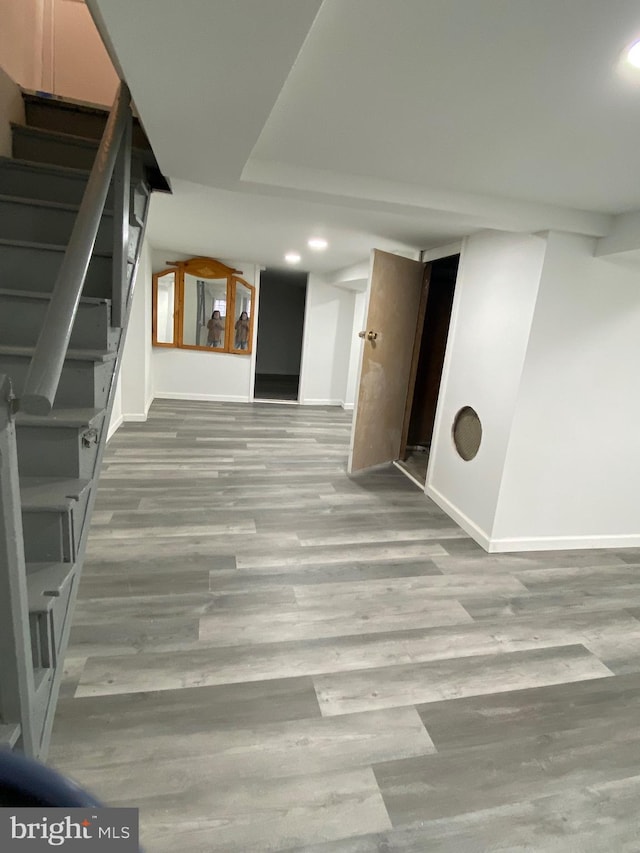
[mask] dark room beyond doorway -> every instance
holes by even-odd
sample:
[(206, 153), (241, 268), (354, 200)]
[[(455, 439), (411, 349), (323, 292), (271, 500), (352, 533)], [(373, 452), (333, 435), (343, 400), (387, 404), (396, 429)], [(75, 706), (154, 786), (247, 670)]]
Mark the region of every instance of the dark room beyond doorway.
[(260, 286), (254, 399), (262, 400), (298, 401), (307, 280), (307, 273), (302, 273), (267, 269), (261, 273)]
[(416, 377), (412, 400), (408, 401), (410, 408), (406, 445), (400, 461), (401, 467), (416, 481), (423, 486), (426, 481), (426, 475), (440, 387), (452, 310), (459, 259), (459, 254), (434, 261), (431, 270), (424, 323), (422, 330), (420, 347), (417, 356)]

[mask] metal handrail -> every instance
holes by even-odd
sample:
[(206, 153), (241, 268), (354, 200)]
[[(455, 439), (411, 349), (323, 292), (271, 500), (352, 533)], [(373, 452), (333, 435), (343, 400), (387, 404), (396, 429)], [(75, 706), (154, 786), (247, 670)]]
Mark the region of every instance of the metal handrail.
[(57, 278), (19, 402), (20, 409), (34, 415), (46, 415), (51, 411), (60, 379), (87, 271), (93, 250), (117, 156), (130, 115), (130, 93), (126, 84), (121, 82), (104, 131), (66, 251)]

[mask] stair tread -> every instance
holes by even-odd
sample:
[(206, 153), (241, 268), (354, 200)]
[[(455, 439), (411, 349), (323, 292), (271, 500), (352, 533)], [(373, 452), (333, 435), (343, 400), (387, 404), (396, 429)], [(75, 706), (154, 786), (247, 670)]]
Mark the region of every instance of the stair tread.
[[(53, 176), (74, 179), (86, 184), (90, 173), (90, 168), (75, 167), (41, 161), (31, 160), (23, 158), (4, 156), (0, 156), (0, 172), (4, 169), (21, 170), (25, 172), (36, 172), (43, 176)], [(132, 174), (132, 188), (136, 191), (145, 192), (149, 194), (147, 186)]]
[[(114, 360), (117, 354), (115, 351), (103, 350), (81, 349), (68, 349), (65, 360), (68, 361), (83, 361), (106, 362)], [(35, 350), (35, 346), (26, 346), (0, 345), (0, 355), (17, 356), (23, 357), (32, 356)]]
[(21, 426), (60, 427), (92, 427), (104, 413), (105, 409), (95, 408), (68, 408), (66, 409), (54, 409), (47, 415), (43, 416), (33, 415), (23, 412), (18, 412), (16, 416), (16, 425)]
[[(12, 122), (11, 127), (13, 134), (19, 133), (59, 140), (82, 147), (98, 150), (97, 149), (100, 143), (100, 139), (73, 134), (41, 127)], [(147, 155), (151, 153), (150, 149), (143, 149), (132, 145), (132, 152), (143, 159), (147, 159)]]
[[(48, 208), (59, 211), (63, 210), (77, 213), (80, 207), (79, 203), (75, 204), (66, 202), (59, 202), (29, 197), (0, 193), (0, 202), (7, 201), (16, 204), (23, 204), (29, 206), (34, 206)], [(102, 215), (113, 216), (113, 210), (104, 207)]]
[(84, 479), (65, 479), (53, 477), (20, 477), (20, 485), (22, 509), (28, 511), (35, 511), (40, 509), (57, 510), (67, 510), (76, 503), (90, 485), (91, 481)]
[[(49, 301), (52, 296), (52, 292), (41, 292), (10, 289), (0, 287), (0, 296), (9, 296), (29, 299)], [(105, 298), (91, 297), (83, 297), (79, 300), (83, 304), (97, 305), (110, 304), (111, 300)]]
[(13, 747), (19, 739), (21, 731), (20, 725), (17, 723), (12, 724), (10, 723), (0, 722), (0, 748), (6, 746)]
[(50, 609), (63, 588), (70, 579), (75, 569), (75, 563), (66, 563), (44, 562), (42, 563), (30, 563), (26, 565), (27, 577), (28, 604), (29, 612), (42, 612)]
[(98, 104), (52, 93), (41, 90), (36, 90), (25, 87), (21, 87), (22, 98), (25, 103), (31, 103), (47, 105), (52, 105), (61, 109), (65, 109), (74, 112), (83, 112), (102, 116), (107, 120), (110, 109), (108, 106)]
[(5, 156), (0, 156), (0, 169), (3, 168), (23, 169), (29, 171), (35, 171), (65, 176), (79, 179), (86, 182), (90, 173), (89, 169), (66, 166), (61, 165)]
[[(53, 107), (59, 110), (73, 113), (82, 113), (102, 118), (106, 122), (112, 107), (104, 105), (72, 98), (68, 96), (57, 95), (49, 92), (21, 87), (22, 97), (26, 107), (30, 104), (41, 106)], [(134, 124), (142, 128), (138, 115), (134, 114), (132, 118)], [(135, 112), (135, 107), (132, 103), (132, 108)]]
[[(161, 172), (151, 146), (138, 117), (134, 115), (133, 120), (134, 127), (132, 152), (137, 161), (145, 164), (147, 171), (145, 178), (150, 184), (152, 190), (171, 193), (172, 189), (169, 181)], [(56, 140), (90, 150), (97, 150), (100, 141), (98, 137), (84, 136), (40, 127), (36, 119), (36, 124), (11, 123), (13, 138), (20, 134), (37, 138)], [(45, 93), (23, 90), (23, 97), (27, 111), (30, 102), (45, 107), (51, 106), (74, 113), (90, 113), (104, 115), (106, 121), (109, 110), (99, 105), (87, 104)]]
[[(67, 244), (61, 243), (45, 243), (37, 241), (28, 241), (6, 238), (0, 238), (0, 246), (10, 246), (22, 248), (41, 250), (66, 252)], [(111, 252), (102, 252), (94, 250), (93, 255), (107, 258), (111, 257)]]

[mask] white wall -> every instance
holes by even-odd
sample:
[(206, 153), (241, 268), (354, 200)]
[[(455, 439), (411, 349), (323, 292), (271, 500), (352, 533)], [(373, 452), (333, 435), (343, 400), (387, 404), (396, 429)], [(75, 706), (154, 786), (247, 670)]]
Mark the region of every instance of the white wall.
[[(542, 268), (546, 244), (545, 237), (494, 232), (483, 232), (465, 239), (461, 257), (426, 486), (426, 492), (480, 542), (486, 545), (491, 537), (505, 458)], [(463, 406), (472, 406), (477, 412), (484, 428), (480, 451), (474, 460), (465, 463), (457, 454), (451, 438), (451, 429), (455, 415)]]
[(129, 327), (122, 360), (120, 385), (122, 393), (122, 410), (125, 421), (145, 421), (152, 396), (149, 392), (151, 369), (151, 251), (148, 241), (144, 240), (141, 250), (129, 322)]
[(354, 297), (354, 303), (353, 320), (351, 334), (351, 345), (345, 393), (343, 405), (345, 409), (354, 409), (357, 394), (361, 365), (363, 340), (359, 337), (359, 332), (365, 328), (367, 297), (367, 292), (355, 292)]
[(146, 311), (148, 335), (148, 343), (146, 347), (145, 376), (144, 388), (145, 410), (147, 414), (154, 398), (153, 352), (151, 343), (152, 327), (151, 313), (152, 311), (152, 251), (149, 246), (149, 254), (147, 263), (145, 265), (147, 271), (145, 277), (145, 287), (147, 307)]
[(112, 105), (119, 80), (86, 5), (76, 0), (53, 0), (53, 83), (52, 92), (58, 95), (103, 105)]
[(0, 67), (0, 156), (11, 156), (12, 150), (11, 122), (24, 124), (24, 105), (18, 84)]
[(154, 396), (160, 398), (236, 402), (248, 402), (251, 394), (250, 377), (250, 357), (222, 353), (208, 354), (203, 351), (155, 348), (153, 354), (154, 388)]
[(622, 262), (593, 257), (593, 241), (578, 236), (556, 233), (550, 234), (508, 450), (492, 538), (492, 551), (531, 548), (598, 547), (640, 544), (640, 501), (637, 494), (640, 477), (640, 395), (637, 390), (640, 361), (640, 269)]
[(300, 386), (300, 403), (311, 405), (340, 405), (345, 401), (350, 360), (355, 293), (326, 283), (322, 276), (310, 274), (308, 279)]
[(128, 421), (145, 421), (153, 397), (149, 389), (151, 381), (151, 249), (146, 239), (142, 244), (127, 335), (123, 354), (109, 427), (108, 438), (112, 437), (122, 423)]
[(122, 409), (122, 374), (121, 372), (117, 383), (111, 417), (108, 430), (107, 439), (108, 440), (112, 437), (123, 422), (124, 419)]
[[(255, 338), (257, 334), (257, 323), (254, 322), (253, 352), (250, 356), (221, 353), (208, 353), (201, 351), (152, 347), (151, 366), (153, 378), (153, 396), (163, 398), (221, 401), (248, 402), (253, 396), (253, 363), (255, 359)], [(153, 273), (166, 269), (168, 260), (183, 260), (191, 256), (162, 249), (154, 249), (151, 256)], [(220, 259), (224, 263), (240, 271), (241, 276), (259, 291), (259, 268), (254, 265), (226, 259)], [(150, 306), (147, 313), (150, 317)]]
[(25, 88), (36, 89), (41, 88), (43, 73), (43, 30), (46, 0), (0, 0), (0, 65), (13, 80)]
[(60, 96), (106, 105), (113, 103), (118, 77), (85, 4), (76, 0), (0, 0), (0, 65), (12, 79), (27, 89), (47, 91)]

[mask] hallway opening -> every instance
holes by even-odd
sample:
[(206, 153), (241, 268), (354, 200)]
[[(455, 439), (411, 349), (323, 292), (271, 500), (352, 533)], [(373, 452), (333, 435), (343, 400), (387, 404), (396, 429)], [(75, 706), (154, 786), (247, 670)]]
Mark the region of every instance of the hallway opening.
[(298, 401), (307, 283), (307, 273), (292, 272), (268, 269), (262, 272), (260, 279), (260, 302), (258, 319), (257, 348), (254, 399), (261, 400)]

